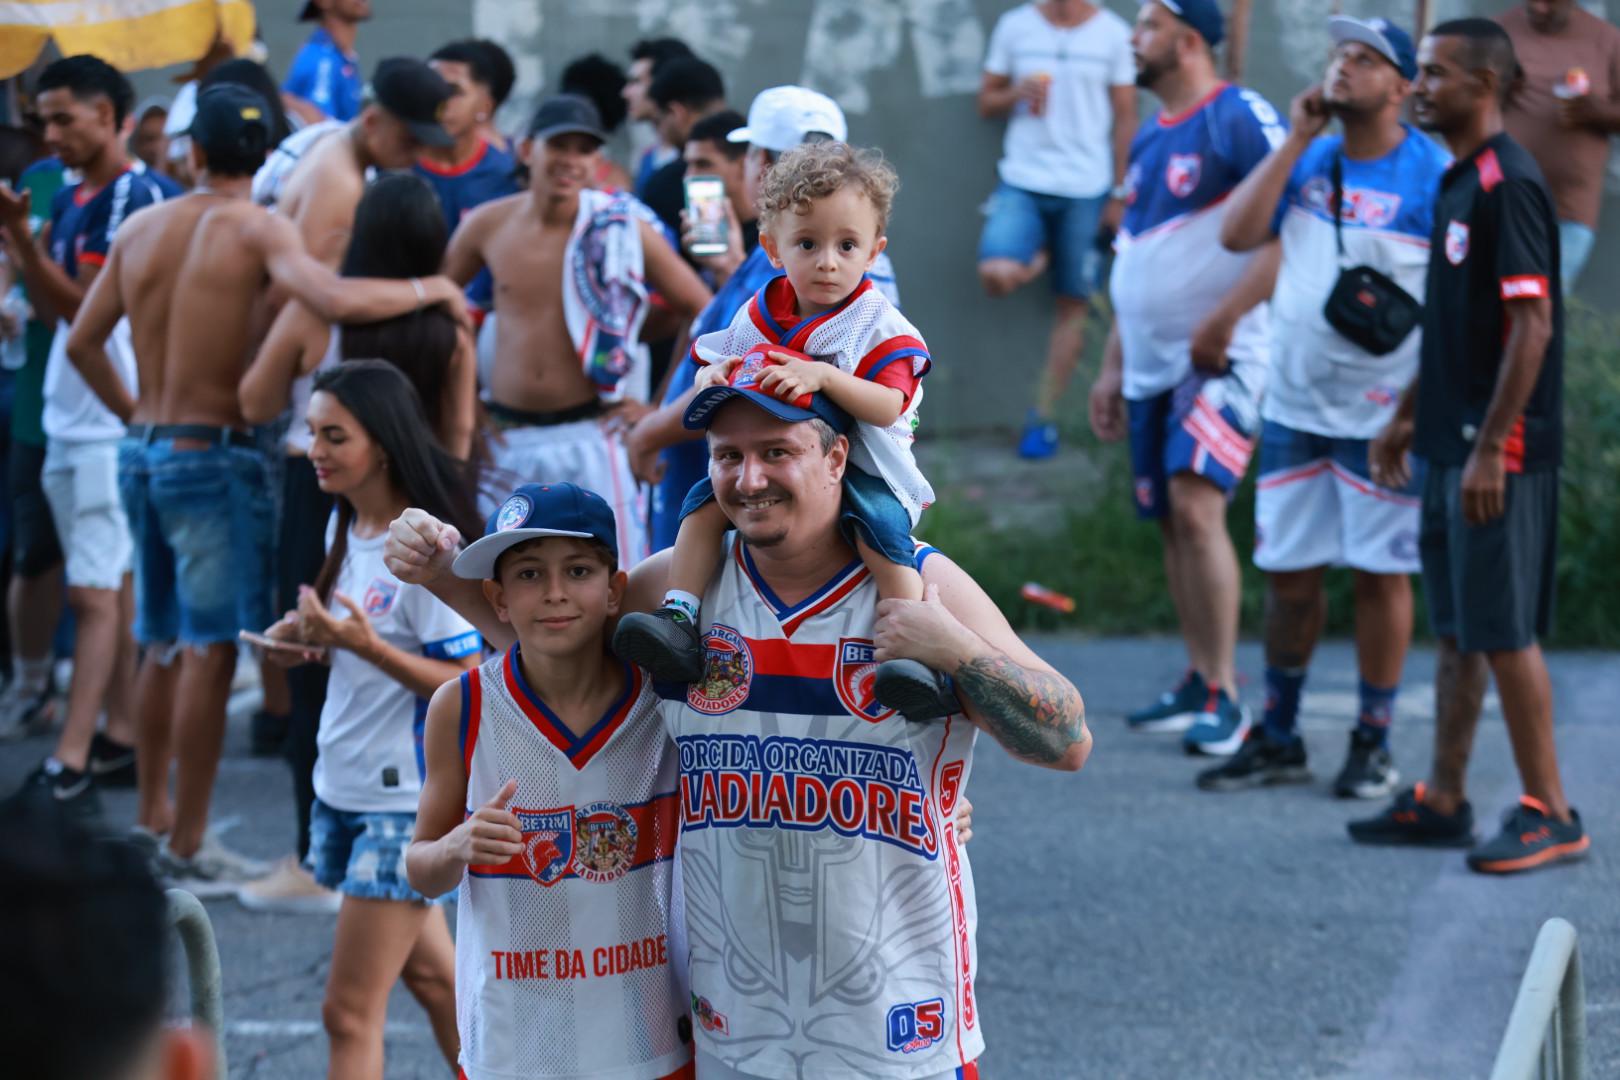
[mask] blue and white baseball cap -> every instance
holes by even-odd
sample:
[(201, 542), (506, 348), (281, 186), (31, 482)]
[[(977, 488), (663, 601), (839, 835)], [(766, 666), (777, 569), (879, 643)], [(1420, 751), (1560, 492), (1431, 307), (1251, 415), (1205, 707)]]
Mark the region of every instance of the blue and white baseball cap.
[(1381, 17), (1361, 20), (1346, 16), (1336, 16), (1330, 19), (1329, 27), (1334, 43), (1357, 42), (1368, 46), (1385, 58), (1409, 81), (1416, 78), (1418, 69), (1415, 46), (1411, 37), (1403, 28)]
[(695, 430), (708, 428), (723, 405), (734, 399), (746, 400), (781, 420), (795, 423), (817, 418), (826, 421), (836, 432), (847, 433), (853, 425), (853, 418), (823, 393), (809, 394), (790, 402), (759, 386), (767, 368), (782, 362), (768, 355), (772, 351), (781, 352), (805, 359), (811, 359), (792, 350), (775, 346), (761, 345), (750, 349), (732, 371), (726, 384), (707, 387), (695, 396), (684, 414), (683, 423), (686, 428)]
[(568, 537), (595, 541), (602, 544), (618, 559), (616, 520), (610, 505), (598, 494), (568, 482), (551, 484), (526, 484), (517, 488), (489, 518), (484, 535), (459, 554), (453, 563), (453, 572), (459, 577), (477, 580), (493, 578), (498, 557), (511, 548), (532, 539), (547, 537)]
[(1211, 48), (1218, 46), (1224, 38), (1224, 17), (1215, 0), (1143, 0), (1143, 2), (1157, 2), (1200, 34)]

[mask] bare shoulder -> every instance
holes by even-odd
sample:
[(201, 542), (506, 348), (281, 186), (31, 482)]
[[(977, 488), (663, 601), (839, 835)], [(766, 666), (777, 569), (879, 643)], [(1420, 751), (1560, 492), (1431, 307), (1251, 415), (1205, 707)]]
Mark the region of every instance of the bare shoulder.
[(531, 196), (526, 192), (520, 192), (483, 203), (465, 214), (458, 230), (471, 234), (484, 235), (507, 222), (523, 205)]

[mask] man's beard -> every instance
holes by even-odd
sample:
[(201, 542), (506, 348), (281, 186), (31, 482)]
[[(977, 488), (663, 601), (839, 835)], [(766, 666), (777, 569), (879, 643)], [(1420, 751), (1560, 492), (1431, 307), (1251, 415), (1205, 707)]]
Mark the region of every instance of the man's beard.
[(1162, 60), (1152, 61), (1144, 61), (1136, 77), (1136, 85), (1144, 89), (1152, 90), (1154, 85), (1165, 76), (1177, 70), (1179, 65), (1174, 54)]

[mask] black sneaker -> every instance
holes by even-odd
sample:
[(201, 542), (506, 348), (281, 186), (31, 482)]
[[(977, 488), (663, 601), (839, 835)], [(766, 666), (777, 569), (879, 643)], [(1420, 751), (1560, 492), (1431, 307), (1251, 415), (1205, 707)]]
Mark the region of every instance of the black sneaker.
[(908, 659), (888, 660), (878, 665), (875, 676), (873, 694), (879, 705), (898, 711), (910, 722), (923, 722), (937, 720), (961, 711), (961, 707), (946, 677), (917, 661)]
[(620, 619), (613, 637), (613, 650), (621, 659), (644, 668), (658, 681), (687, 684), (699, 681), (705, 673), (705, 650), (697, 628), (684, 614), (671, 608), (661, 608), (649, 614), (639, 613), (627, 614)]
[(23, 789), (29, 796), (42, 800), (50, 800), (79, 818), (98, 818), (101, 813), (101, 804), (94, 780), (89, 773), (71, 769), (52, 758), (48, 758), (28, 776)]
[(1472, 808), (1466, 800), (1462, 802), (1454, 813), (1444, 815), (1424, 803), (1425, 784), (1419, 783), (1398, 793), (1392, 804), (1379, 816), (1347, 823), (1347, 829), (1352, 839), (1359, 843), (1379, 845), (1408, 845), (1442, 847), (1472, 847), (1475, 841)]
[(1524, 795), (1519, 803), (1504, 814), (1502, 831), (1494, 838), (1471, 851), (1467, 857), (1468, 866), (1479, 873), (1505, 874), (1531, 870), (1558, 862), (1583, 858), (1590, 848), (1590, 837), (1586, 835), (1578, 812), (1571, 808), (1571, 822), (1563, 823), (1547, 814), (1542, 802)]
[(250, 755), (256, 757), (274, 757), (280, 754), (288, 734), (290, 718), (286, 715), (271, 713), (261, 709), (254, 712), (251, 719), (250, 734)]
[(1231, 791), (1269, 785), (1307, 783), (1312, 779), (1303, 739), (1297, 737), (1288, 742), (1279, 742), (1272, 739), (1263, 727), (1253, 727), (1234, 755), (1219, 765), (1200, 772), (1197, 777), (1197, 787), (1210, 791)]
[(89, 755), (88, 770), (97, 784), (110, 787), (133, 787), (137, 784), (136, 767), (136, 752), (134, 747), (121, 744), (98, 731), (93, 737)]
[(1375, 737), (1367, 735), (1359, 727), (1351, 731), (1349, 749), (1343, 766), (1334, 783), (1334, 794), (1341, 798), (1373, 799), (1386, 797), (1392, 794), (1399, 779), (1399, 774), (1393, 763), (1392, 754)]

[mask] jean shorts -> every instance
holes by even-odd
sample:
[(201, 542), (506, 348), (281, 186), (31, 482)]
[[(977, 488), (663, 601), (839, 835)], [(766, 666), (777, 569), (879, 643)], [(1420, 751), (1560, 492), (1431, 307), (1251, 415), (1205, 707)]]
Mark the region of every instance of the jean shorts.
[[(316, 882), (341, 894), (358, 898), (427, 903), (428, 899), (410, 887), (406, 876), (405, 853), (414, 832), (416, 815), (408, 812), (353, 812), (336, 809), (316, 797), (311, 811), (309, 861)], [(447, 894), (437, 902), (447, 901), (452, 894)]]
[(260, 630), (272, 621), (271, 590), (275, 507), (267, 456), (257, 449), (217, 445), (178, 450), (171, 439), (124, 439), (119, 448), (119, 486), (134, 542), (135, 637), (141, 644), (202, 646), (235, 641), (240, 630)]
[(1096, 287), (1103, 257), (1097, 246), (1097, 230), (1106, 197), (1078, 198), (1039, 194), (1000, 182), (983, 207), (986, 218), (979, 245), (978, 260), (1005, 258), (1027, 265), (1043, 249), (1047, 251), (1053, 289), (1059, 296), (1086, 300)]
[[(891, 562), (907, 566), (916, 566), (916, 545), (912, 538), (910, 514), (885, 482), (853, 465), (848, 465), (844, 476), (841, 512), (841, 529), (852, 545), (858, 537)], [(694, 484), (684, 500), (680, 515), (682, 519), (716, 499), (712, 482), (706, 476)]]

